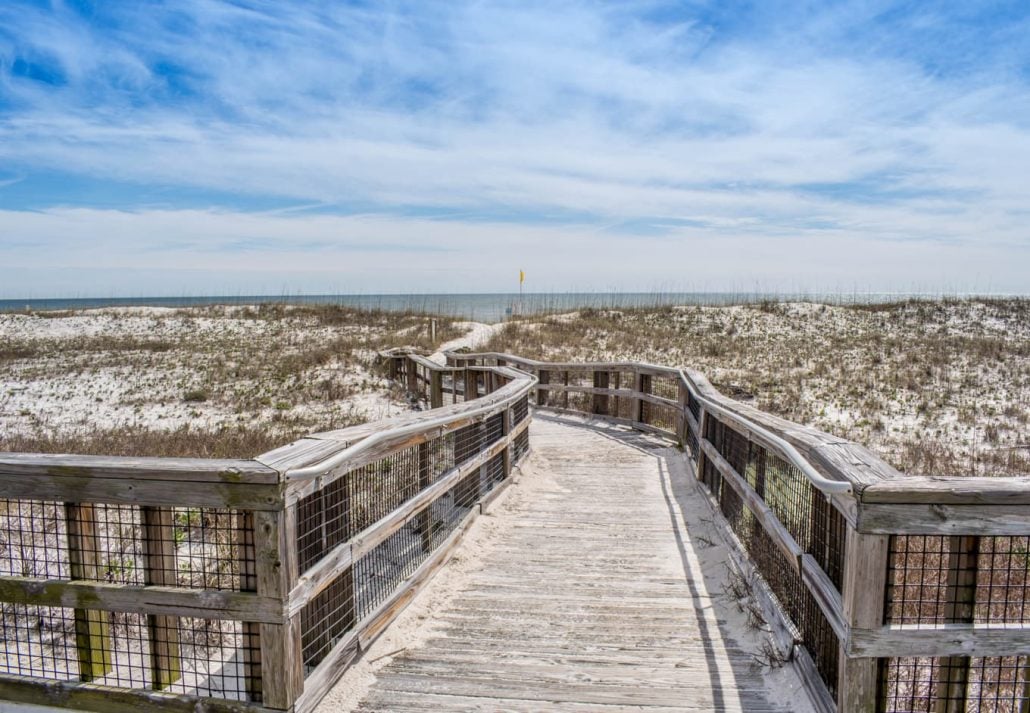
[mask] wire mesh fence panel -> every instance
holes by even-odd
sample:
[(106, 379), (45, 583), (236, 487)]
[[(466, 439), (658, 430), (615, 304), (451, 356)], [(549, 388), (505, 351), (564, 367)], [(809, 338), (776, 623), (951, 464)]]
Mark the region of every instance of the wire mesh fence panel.
[(70, 577), (67, 533), (64, 504), (52, 502), (0, 499), (0, 575), (54, 579), (66, 579)]
[(512, 425), (514, 426), (523, 422), (528, 416), (528, 396), (524, 396), (516, 401), (512, 408)]
[(0, 673), (60, 680), (79, 680), (79, 662), (76, 645), (76, 620), (72, 609), (8, 603), (2, 603), (0, 609)]
[[(139, 585), (157, 583), (170, 586), (234, 590), (241, 590), (240, 572), (245, 554), (237, 546), (244, 536), (240, 511), (211, 508), (143, 508), (133, 505), (52, 503), (36, 501), (3, 500), (0, 504), (0, 574), (53, 579), (80, 579), (113, 583)], [(158, 510), (167, 514), (162, 526), (144, 527), (144, 512)], [(145, 559), (146, 549), (169, 551), (170, 557)]]
[(970, 622), (980, 624), (1030, 622), (1030, 565), (1029, 538), (1025, 536), (936, 536), (909, 535), (890, 537), (888, 565), (887, 621), (902, 624), (940, 624)]
[(573, 392), (568, 394), (568, 402), (566, 408), (580, 413), (589, 414), (593, 412), (593, 408), (594, 398), (592, 394), (583, 392)]
[(354, 568), (348, 567), (341, 572), (324, 590), (315, 596), (302, 608), (300, 618), (302, 656), (306, 674), (312, 670), (327, 657), (336, 643), (348, 632), (352, 630), (357, 620), (354, 591)]
[[(725, 480), (709, 459), (705, 458), (701, 469), (701, 480), (717, 500), (720, 510), (748, 554), (756, 569), (778, 601), (781, 609), (797, 631), (803, 644), (810, 654), (823, 681), (831, 695), (836, 696), (840, 643), (814, 597), (804, 584), (800, 575), (762, 527), (739, 495)], [(752, 456), (730, 429), (723, 429), (710, 419), (705, 431), (720, 444), (723, 452), (747, 468)], [(748, 481), (753, 485), (758, 475), (753, 472)]]
[(1022, 713), (1030, 708), (1030, 658), (1025, 656), (982, 658), (944, 657), (913, 657), (885, 659), (881, 665), (880, 690), (877, 709), (881, 713), (937, 713), (941, 711), (961, 711), (965, 713)]
[(511, 450), (513, 463), (517, 463), (521, 461), (524, 456), (528, 453), (529, 447), (529, 434), (527, 429), (517, 435), (513, 440)]
[(677, 429), (679, 414), (677, 409), (671, 406), (659, 405), (645, 402), (644, 406), (647, 410), (646, 422), (655, 427), (669, 432), (674, 435)]
[(687, 407), (693, 416), (695, 421), (700, 422), (701, 405), (692, 392), (688, 391), (687, 403)]
[(123, 689), (153, 689), (188, 695), (260, 702), (260, 658), (257, 639), (244, 636), (244, 624), (238, 621), (149, 616), (136, 613), (98, 611), (5, 603), (0, 606), (0, 672), (22, 676), (69, 681), (84, 681)]
[(672, 400), (677, 400), (679, 396), (679, 381), (678, 377), (662, 375), (655, 375), (651, 377), (650, 391), (653, 395)]

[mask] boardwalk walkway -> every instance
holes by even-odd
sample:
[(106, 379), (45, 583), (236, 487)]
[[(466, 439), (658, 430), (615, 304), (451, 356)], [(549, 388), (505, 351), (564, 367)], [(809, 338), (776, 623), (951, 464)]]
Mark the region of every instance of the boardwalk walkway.
[[(526, 473), (496, 510), (491, 541), (458, 550), (467, 574), (449, 583), (446, 569), (439, 585), (453, 590), (435, 604), (423, 625), (431, 628), (410, 646), (391, 641), (375, 669), (375, 679), (355, 709), (366, 712), (443, 711), (747, 711), (751, 713), (811, 710), (791, 667), (772, 669), (755, 664), (764, 635), (747, 627), (746, 618), (727, 591), (726, 550), (712, 531), (709, 511), (683, 469), (681, 454), (646, 436), (607, 425), (591, 425), (538, 414), (532, 428), (533, 457)], [(345, 710), (354, 704), (330, 693), (318, 713)], [(365, 659), (376, 659), (375, 647)]]

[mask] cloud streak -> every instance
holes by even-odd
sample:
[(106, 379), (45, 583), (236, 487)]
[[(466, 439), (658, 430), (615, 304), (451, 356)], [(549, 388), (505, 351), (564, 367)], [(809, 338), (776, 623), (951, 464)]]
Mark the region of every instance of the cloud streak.
[[(64, 230), (95, 236), (125, 221), (90, 259), (135, 255), (136, 264), (174, 244), (185, 266), (193, 253), (248, 260), (268, 252), (302, 256), (395, 254), (395, 261), (417, 263), (430, 251), (466, 255), (472, 244), (509, 242), (545, 231), (549, 254), (599, 253), (578, 285), (604, 287), (623, 279), (626, 255), (644, 242), (682, 253), (696, 243), (725, 255), (723, 246), (760, 245), (786, 259), (745, 262), (744, 270), (773, 282), (804, 282), (806, 275), (783, 266), (808, 261), (810, 245), (842, 260), (861, 244), (890, 262), (889, 246), (932, 262), (936, 251), (997, 257), (993, 268), (976, 259), (981, 289), (1017, 261), (1027, 273), (1030, 142), (1030, 21), (1018, 3), (984, 11), (913, 9), (883, 2), (845, 2), (828, 8), (769, 3), (751, 10), (699, 3), (395, 3), (384, 9), (362, 5), (188, 0), (117, 7), (7, 3), (0, 10), (0, 165), (12, 175), (55, 174), (51, 188), (31, 205), (0, 203), (0, 259), (27, 264), (55, 254), (8, 247)], [(127, 196), (113, 213), (64, 194), (60, 174), (98, 183), (190, 189), (192, 198), (158, 209)], [(972, 279), (960, 260), (912, 280), (962, 288)], [(876, 284), (894, 268), (865, 262), (854, 282)], [(408, 283), (390, 271), (379, 291), (402, 290)], [(1030, 290), (1030, 278), (1007, 275), (1004, 289)], [(70, 267), (87, 259), (71, 250), (62, 254)], [(471, 244), (447, 242), (454, 234), (478, 236)], [(296, 211), (253, 210), (262, 202)], [(822, 279), (814, 266), (807, 279), (813, 287)], [(469, 257), (450, 262), (466, 274)], [(332, 229), (346, 238), (326, 244)]]

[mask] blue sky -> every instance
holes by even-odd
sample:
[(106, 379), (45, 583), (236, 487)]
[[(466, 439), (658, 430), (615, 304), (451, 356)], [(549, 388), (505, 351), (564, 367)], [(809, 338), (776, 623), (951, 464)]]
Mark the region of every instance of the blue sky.
[(532, 290), (857, 290), (1030, 292), (1030, 3), (1020, 2), (940, 3), (858, 2), (354, 2), (27, 2), (0, 3), (0, 297), (285, 292), (511, 291), (521, 266)]

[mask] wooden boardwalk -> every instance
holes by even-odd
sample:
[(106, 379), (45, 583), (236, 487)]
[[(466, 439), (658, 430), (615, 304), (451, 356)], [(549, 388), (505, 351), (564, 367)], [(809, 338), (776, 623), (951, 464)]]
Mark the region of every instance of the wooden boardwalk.
[(434, 633), (422, 643), (399, 654), (379, 670), (374, 683), (356, 710), (368, 712), (441, 711), (747, 711), (752, 713), (811, 710), (799, 680), (789, 666), (773, 670), (755, 664), (761, 635), (747, 629), (745, 618), (726, 592), (725, 549), (711, 533), (708, 510), (682, 468), (682, 456), (647, 436), (606, 425), (584, 426), (538, 414), (532, 428), (533, 456), (528, 473), (507, 497), (501, 538), (484, 550), (476, 568), (442, 610), (432, 612)]

